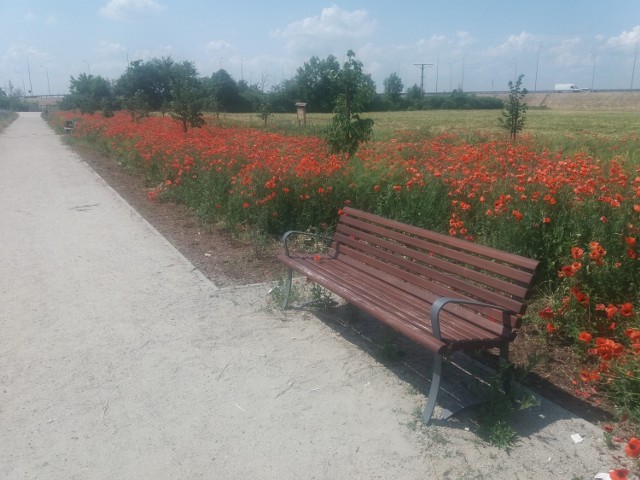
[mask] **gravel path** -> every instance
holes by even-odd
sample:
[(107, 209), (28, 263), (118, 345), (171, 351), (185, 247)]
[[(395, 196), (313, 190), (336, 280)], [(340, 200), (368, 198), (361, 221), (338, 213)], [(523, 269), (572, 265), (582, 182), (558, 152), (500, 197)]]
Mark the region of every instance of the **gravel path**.
[[(510, 454), (480, 442), (468, 420), (438, 423), (427, 428), (416, 421), (428, 385), (409, 383), (312, 313), (271, 309), (265, 284), (219, 290), (93, 172), (38, 116), (24, 113), (0, 135), (0, 172), (4, 181), (0, 193), (0, 368), (0, 479), (373, 479), (450, 479), (473, 478), (502, 479), (592, 478), (595, 473), (613, 468), (599, 429), (548, 402), (522, 413), (515, 425), (522, 437)], [(575, 445), (569, 435), (579, 432), (585, 441)]]

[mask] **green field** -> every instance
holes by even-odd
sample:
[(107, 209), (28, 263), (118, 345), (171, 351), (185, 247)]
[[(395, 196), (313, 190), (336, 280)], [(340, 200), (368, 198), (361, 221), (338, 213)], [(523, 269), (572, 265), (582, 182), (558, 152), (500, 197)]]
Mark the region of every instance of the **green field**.
[[(527, 112), (524, 132), (543, 138), (555, 138), (559, 135), (579, 134), (586, 131), (611, 136), (625, 136), (640, 131), (640, 113), (636, 112), (588, 111), (577, 112), (573, 111), (533, 110)], [(446, 110), (430, 110), (426, 111), (375, 112), (362, 114), (363, 117), (375, 119), (374, 129), (377, 136), (382, 139), (389, 137), (396, 131), (406, 129), (427, 130), (437, 134), (443, 132), (482, 131), (500, 132), (498, 125), (499, 110), (468, 111)], [(255, 114), (221, 114), (222, 121), (256, 127), (262, 127), (263, 121)], [(281, 128), (288, 130), (298, 126), (295, 113), (275, 114), (267, 121), (270, 128)], [(307, 115), (307, 127), (313, 129), (329, 125), (333, 115), (312, 113)]]
[[(569, 152), (584, 148), (593, 154), (598, 154), (598, 144), (611, 145), (617, 141), (636, 144), (640, 143), (640, 113), (625, 111), (562, 111), (539, 109), (530, 109), (527, 114), (523, 135), (531, 136), (535, 144), (540, 147)], [(478, 133), (482, 134), (499, 135), (505, 132), (499, 128), (498, 119), (502, 112), (498, 110), (478, 111), (430, 110), (424, 111), (379, 112), (366, 113), (361, 116), (374, 119), (374, 140), (383, 140), (393, 137), (398, 130), (413, 130), (434, 136), (444, 133), (455, 133), (465, 137)], [(322, 129), (331, 123), (332, 114), (307, 114), (307, 129), (299, 127), (295, 113), (289, 114), (274, 114), (268, 121), (268, 129), (322, 135)], [(222, 114), (219, 119), (225, 123), (263, 128), (263, 121), (255, 114)], [(629, 161), (640, 162), (637, 149), (627, 150)]]

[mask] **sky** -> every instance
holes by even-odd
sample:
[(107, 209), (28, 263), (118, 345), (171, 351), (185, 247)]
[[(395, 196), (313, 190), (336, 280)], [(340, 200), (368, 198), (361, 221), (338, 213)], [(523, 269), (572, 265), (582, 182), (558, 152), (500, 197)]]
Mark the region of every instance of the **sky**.
[(70, 77), (86, 73), (116, 80), (126, 69), (129, 61), (166, 57), (193, 62), (200, 76), (209, 76), (222, 67), (235, 79), (270, 88), (295, 75), (297, 69), (315, 55), (322, 59), (332, 54), (343, 64), (348, 50), (353, 50), (382, 92), (384, 79), (396, 72), (406, 88), (421, 83), (422, 68), (414, 64), (431, 64), (424, 67), (424, 88), (426, 92), (469, 91), (504, 91), (518, 75), (524, 74), (523, 86), (531, 91), (552, 89), (556, 83), (573, 83), (582, 88), (605, 89), (640, 88), (640, 60), (636, 65), (640, 35), (640, 0), (396, 0), (342, 1), (224, 0), (0, 0), (0, 87), (7, 89), (8, 83), (37, 95), (68, 93)]

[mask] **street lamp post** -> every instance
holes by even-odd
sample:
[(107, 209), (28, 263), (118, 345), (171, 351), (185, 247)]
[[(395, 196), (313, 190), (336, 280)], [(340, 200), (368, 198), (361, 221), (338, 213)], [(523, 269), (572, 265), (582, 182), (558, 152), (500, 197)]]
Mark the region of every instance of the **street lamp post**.
[(28, 75), (30, 84), (30, 88), (29, 92), (32, 96), (33, 94), (33, 90), (31, 78), (30, 72), (29, 57), (27, 54), (27, 59)]
[(636, 64), (638, 53), (638, 43), (636, 43), (634, 60), (633, 65), (631, 79), (630, 90), (633, 90), (634, 76), (635, 74)]
[(466, 53), (466, 54), (463, 55), (462, 63), (462, 67), (461, 86), (461, 91), (465, 92), (464, 91), (464, 82), (465, 64), (465, 58), (471, 54)]
[(48, 69), (45, 65), (41, 65), (45, 70), (47, 79), (48, 91), (48, 95), (51, 96), (50, 82), (49, 79)]
[(91, 76), (90, 65), (88, 61), (84, 60), (81, 61), (84, 63), (86, 63), (88, 71), (88, 75)]
[(537, 86), (538, 72), (540, 53), (541, 49), (543, 46), (541, 43), (538, 47), (536, 65), (535, 77), (534, 86), (534, 91), (537, 92)]
[(22, 72), (20, 71), (15, 72), (20, 74), (22, 78), (23, 90), (23, 97), (25, 96), (26, 92), (26, 88), (24, 76)]

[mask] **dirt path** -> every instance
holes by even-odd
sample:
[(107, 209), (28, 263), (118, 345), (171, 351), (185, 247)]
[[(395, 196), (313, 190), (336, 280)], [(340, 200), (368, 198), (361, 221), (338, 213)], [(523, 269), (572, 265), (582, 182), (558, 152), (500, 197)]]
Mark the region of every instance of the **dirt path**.
[[(426, 428), (415, 422), (429, 384), (403, 367), (389, 368), (377, 362), (361, 339), (330, 316), (322, 320), (309, 313), (271, 310), (265, 285), (218, 289), (109, 187), (34, 114), (24, 114), (0, 135), (0, 172), (4, 180), (0, 195), (0, 273), (0, 479), (164, 479), (219, 478), (258, 479), (485, 478), (496, 479), (585, 478), (614, 467), (599, 429), (548, 402), (521, 414), (515, 425), (522, 437), (510, 455), (480, 442), (468, 417)], [(578, 432), (585, 440), (576, 445), (569, 436)]]

